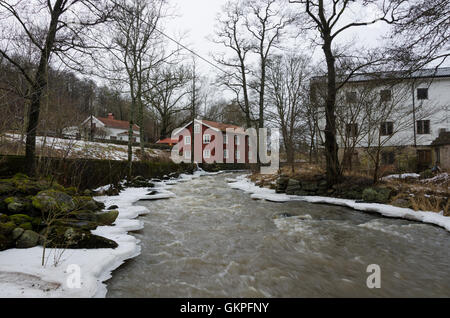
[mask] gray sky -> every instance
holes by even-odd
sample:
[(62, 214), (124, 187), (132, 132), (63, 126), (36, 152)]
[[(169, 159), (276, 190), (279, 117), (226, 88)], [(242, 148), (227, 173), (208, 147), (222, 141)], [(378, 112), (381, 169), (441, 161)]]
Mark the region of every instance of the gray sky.
[[(222, 51), (222, 47), (211, 42), (207, 38), (213, 35), (217, 14), (221, 11), (222, 6), (226, 4), (227, 0), (169, 0), (171, 5), (175, 7), (178, 16), (174, 19), (167, 22), (167, 31), (170, 35), (174, 35), (184, 31), (188, 31), (188, 35), (181, 42), (202, 56), (212, 61), (212, 54)], [(388, 27), (382, 23), (370, 26), (357, 28), (349, 32), (345, 32), (337, 41), (342, 43), (354, 40), (364, 46), (373, 46), (378, 44), (380, 37), (388, 31)], [(205, 62), (199, 61), (199, 65), (202, 71), (208, 72), (212, 69)], [(370, 11), (360, 10), (365, 14), (358, 14), (361, 12), (352, 12), (352, 14), (361, 15), (361, 19), (368, 19), (367, 15), (370, 15)], [(319, 49), (314, 52), (314, 60), (322, 59), (322, 53)], [(288, 4), (294, 8), (301, 6), (292, 4)], [(300, 41), (306, 47), (305, 41)]]

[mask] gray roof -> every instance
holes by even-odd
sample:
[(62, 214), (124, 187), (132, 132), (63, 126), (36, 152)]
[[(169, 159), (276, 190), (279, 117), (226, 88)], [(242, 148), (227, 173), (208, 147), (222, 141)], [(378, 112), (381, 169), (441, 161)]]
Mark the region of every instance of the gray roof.
[[(362, 82), (374, 80), (402, 79), (421, 78), (431, 78), (450, 77), (450, 67), (443, 67), (441, 68), (423, 69), (410, 73), (411, 72), (401, 71), (380, 72), (368, 73), (357, 73), (352, 76), (349, 82)], [(318, 76), (313, 78), (313, 80), (326, 79), (326, 76)]]

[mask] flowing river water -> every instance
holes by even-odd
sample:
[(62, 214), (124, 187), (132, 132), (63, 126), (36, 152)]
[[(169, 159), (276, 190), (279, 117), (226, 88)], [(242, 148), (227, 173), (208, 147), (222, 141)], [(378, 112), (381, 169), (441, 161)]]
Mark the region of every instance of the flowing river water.
[[(312, 204), (298, 201), (279, 203), (252, 200), (249, 195), (241, 191), (231, 189), (227, 184), (226, 179), (237, 175), (225, 174), (214, 176), (206, 176), (173, 186), (170, 190), (177, 195), (174, 199), (154, 201), (142, 201), (137, 204), (149, 207), (151, 214), (142, 217), (146, 228), (133, 234), (141, 240), (142, 254), (127, 262), (113, 273), (113, 277), (107, 282), (108, 292), (107, 297), (450, 297), (450, 234), (443, 229), (430, 225), (403, 220), (384, 218), (376, 214), (369, 214), (342, 207)], [(378, 264), (381, 269), (381, 289), (369, 289), (365, 283), (369, 275), (366, 271), (369, 264)]]

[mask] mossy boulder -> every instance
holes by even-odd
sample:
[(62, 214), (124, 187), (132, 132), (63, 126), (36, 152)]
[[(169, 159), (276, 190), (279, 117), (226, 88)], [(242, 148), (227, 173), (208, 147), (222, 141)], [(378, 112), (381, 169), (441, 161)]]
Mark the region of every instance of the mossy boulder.
[(33, 220), (33, 218), (27, 215), (23, 214), (15, 214), (10, 216), (10, 220), (14, 223), (19, 226), (20, 225), (24, 223), (31, 223)]
[(101, 209), (95, 200), (94, 201), (91, 197), (85, 196), (77, 196), (73, 198), (76, 208), (76, 210), (83, 210), (96, 211)]
[(0, 234), (7, 236), (11, 234), (13, 230), (17, 227), (15, 223), (10, 221), (11, 222), (1, 223), (0, 224)]
[(68, 194), (69, 195), (74, 196), (76, 195), (78, 191), (77, 188), (73, 187), (68, 187), (67, 189), (66, 187), (64, 192)]
[(99, 225), (99, 223), (92, 221), (84, 220), (68, 219), (66, 220), (59, 220), (55, 222), (56, 227), (57, 226), (70, 227), (78, 228), (83, 230), (90, 231), (95, 230)]
[(12, 241), (10, 238), (2, 234), (0, 234), (0, 251), (6, 250), (7, 249), (11, 247)]
[(27, 223), (23, 223), (19, 225), (19, 227), (25, 230), (33, 230), (33, 227), (31, 222), (25, 222)]
[(5, 223), (9, 221), (10, 221), (10, 217), (8, 215), (4, 214), (0, 214), (0, 223)]
[(79, 211), (75, 211), (71, 212), (68, 214), (67, 215), (68, 218), (73, 219), (85, 221), (97, 221), (97, 214), (90, 210), (81, 210)]
[(11, 238), (14, 242), (15, 241), (26, 231), (22, 228), (18, 227), (16, 228), (12, 231)]
[(109, 239), (99, 236), (93, 234), (88, 231), (82, 229), (70, 227), (58, 226), (52, 228), (48, 236), (48, 247), (55, 248), (87, 249), (104, 248), (115, 248), (119, 245), (117, 243)]
[(32, 209), (31, 200), (30, 200), (26, 198), (16, 197), (8, 197), (8, 198), (4, 200), (4, 201), (7, 206), (8, 211), (12, 214), (16, 214), (29, 211)]
[(112, 225), (116, 220), (119, 214), (119, 211), (115, 210), (111, 210), (107, 212), (97, 213), (97, 222), (102, 225)]
[(376, 203), (388, 203), (392, 192), (392, 189), (385, 187), (374, 187), (370, 188), (365, 188), (362, 194), (362, 199), (367, 202)]
[(37, 246), (40, 240), (40, 235), (37, 233), (33, 231), (29, 230), (25, 230), (21, 236), (17, 239), (16, 243), (16, 247), (19, 248), (29, 248)]
[(13, 181), (1, 180), (0, 180), (0, 195), (6, 195), (14, 193), (17, 190), (12, 182)]
[(39, 210), (44, 214), (61, 212), (66, 213), (74, 210), (76, 207), (75, 203), (71, 196), (63, 192), (56, 190), (46, 190), (40, 192), (32, 198), (32, 203), (33, 207)]

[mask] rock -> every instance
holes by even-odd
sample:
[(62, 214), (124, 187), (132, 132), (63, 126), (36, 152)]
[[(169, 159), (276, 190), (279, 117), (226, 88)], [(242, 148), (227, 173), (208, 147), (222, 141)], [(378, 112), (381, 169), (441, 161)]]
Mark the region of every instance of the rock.
[(73, 227), (88, 231), (95, 230), (99, 225), (99, 223), (93, 221), (83, 220), (78, 220), (72, 219), (74, 220), (59, 220), (55, 222), (55, 225), (58, 226), (69, 227)]
[(92, 196), (93, 194), (93, 192), (91, 190), (87, 189), (83, 191), (83, 195), (86, 196)]
[(70, 212), (67, 216), (68, 218), (85, 221), (91, 221), (96, 222), (97, 220), (97, 215), (93, 211), (87, 210), (79, 210), (81, 211), (76, 211)]
[(33, 231), (29, 230), (25, 230), (23, 234), (17, 239), (16, 243), (16, 247), (19, 248), (29, 248), (37, 246), (40, 238), (39, 234)]
[(3, 179), (0, 183), (0, 195), (6, 195), (14, 193), (16, 190), (16, 189), (12, 182), (8, 182), (4, 180)]
[(33, 227), (31, 222), (25, 222), (27, 223), (23, 223), (19, 225), (19, 228), (21, 228), (25, 230), (33, 230)]
[(4, 214), (0, 214), (0, 223), (5, 223), (9, 221), (10, 221), (10, 219), (8, 215)]
[(297, 192), (302, 190), (302, 186), (300, 182), (300, 181), (293, 179), (289, 179), (287, 183), (287, 186), (285, 190), (286, 194), (290, 195), (294, 195)]
[(317, 192), (319, 188), (317, 182), (313, 181), (302, 181), (302, 190), (310, 192)]
[(31, 201), (24, 198), (12, 197), (10, 197), (5, 200), (5, 202), (7, 205), (8, 211), (13, 214), (17, 214), (23, 212), (29, 211), (31, 208)]
[(97, 202), (90, 197), (82, 196), (77, 196), (73, 198), (73, 200), (74, 202), (77, 210), (84, 210), (95, 211), (100, 210), (99, 205), (98, 207)]
[(52, 248), (61, 248), (82, 249), (105, 248), (115, 248), (119, 245), (115, 242), (106, 238), (99, 236), (93, 234), (88, 231), (71, 227), (55, 227), (51, 229), (48, 238), (48, 246)]
[(288, 177), (284, 177), (282, 176), (276, 180), (276, 193), (284, 193), (288, 187), (289, 179)]
[(10, 239), (6, 236), (2, 234), (0, 234), (0, 251), (2, 251), (8, 249), (11, 245), (11, 239)]
[(115, 210), (111, 210), (111, 211), (100, 213), (98, 213), (96, 214), (97, 218), (97, 222), (102, 225), (112, 225), (115, 221), (117, 218), (119, 214), (119, 211)]
[(16, 241), (25, 231), (23, 228), (15, 228), (12, 232), (11, 236), (12, 240)]
[(27, 215), (21, 214), (15, 214), (10, 216), (10, 220), (16, 224), (17, 225), (19, 225), (25, 223), (31, 223), (33, 220), (33, 218)]
[(93, 200), (95, 203), (97, 207), (97, 211), (100, 210), (106, 209), (104, 208), (106, 207), (105, 204), (102, 202), (98, 202), (100, 201)]
[(61, 212), (66, 213), (75, 210), (76, 206), (72, 197), (63, 192), (55, 190), (46, 190), (40, 192), (32, 198), (32, 203), (34, 207), (42, 212), (47, 214), (52, 212), (54, 213)]
[(10, 221), (5, 223), (0, 223), (0, 234), (7, 236), (12, 233), (12, 231), (16, 228), (16, 224), (14, 222)]
[(113, 205), (107, 208), (109, 209), (106, 210), (115, 210), (119, 208), (117, 205)]

